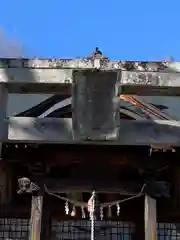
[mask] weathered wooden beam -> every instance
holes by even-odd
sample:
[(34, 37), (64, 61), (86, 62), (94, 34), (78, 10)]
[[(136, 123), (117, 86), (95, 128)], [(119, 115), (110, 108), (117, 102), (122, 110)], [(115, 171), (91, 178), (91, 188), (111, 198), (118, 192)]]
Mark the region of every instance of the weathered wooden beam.
[[(8, 97), (8, 91), (5, 85), (3, 84), (1, 84), (0, 87), (0, 139), (3, 139), (7, 134), (6, 130), (7, 130), (6, 126), (4, 125), (6, 125), (4, 121), (4, 120), (6, 116), (6, 112)], [(2, 142), (0, 142), (0, 158), (1, 156)]]
[(13, 93), (26, 94), (34, 94), (38, 93), (45, 94), (59, 94), (63, 96), (64, 96), (68, 95), (71, 96), (71, 92), (72, 84), (70, 83), (58, 83), (53, 82), (49, 83), (41, 82), (28, 83), (14, 82), (12, 83), (7, 83), (5, 84), (7, 88), (9, 93)]
[(70, 178), (63, 180), (62, 178), (61, 180), (51, 178), (47, 178), (45, 179), (45, 183), (46, 185), (45, 190), (50, 192), (69, 193), (88, 192), (92, 192), (92, 189), (94, 189), (99, 193), (112, 193), (124, 195), (132, 195), (139, 194), (143, 187), (143, 186), (144, 185), (134, 181), (117, 181), (117, 179), (108, 178), (107, 181), (104, 177), (100, 178), (100, 176), (97, 180), (97, 177), (91, 178), (83, 177), (78, 179), (76, 178)]
[(156, 86), (141, 84), (142, 85), (138, 84), (137, 85), (129, 84), (122, 84), (120, 88), (119, 93), (129, 95), (147, 96), (180, 96), (180, 86), (161, 86)]
[[(0, 69), (7, 69), (11, 68), (18, 69), (84, 69), (99, 68), (105, 70), (117, 70), (126, 71), (124, 70), (133, 71), (140, 72), (140, 71), (152, 73), (157, 71), (160, 72), (172, 73), (176, 73), (180, 72), (180, 62), (164, 61), (148, 61), (150, 62), (144, 61), (128, 61), (114, 60), (110, 60), (107, 58), (101, 58), (83, 57), (85, 58), (65, 59), (55, 59), (51, 58), (47, 59), (41, 59), (35, 58), (37, 59), (17, 58), (0, 58)], [(98, 60), (102, 64), (100, 65), (94, 63)]]
[[(7, 69), (11, 72), (6, 75), (1, 73), (2, 68), (0, 70), (0, 83), (6, 83), (9, 93), (52, 93), (67, 94), (71, 94), (71, 85), (73, 81), (73, 69)], [(139, 73), (126, 71), (127, 76), (129, 76), (127, 79), (119, 74), (121, 70), (116, 70), (119, 76), (117, 80), (119, 83), (119, 87), (118, 94), (134, 94), (144, 96), (180, 96), (180, 74), (174, 73), (154, 73), (155, 76), (152, 77), (152, 75), (148, 76), (147, 72), (143, 72)], [(143, 74), (146, 76), (147, 80), (142, 81), (140, 76)], [(92, 69), (85, 69), (84, 72), (95, 71)], [(99, 75), (99, 72), (95, 73), (93, 73)], [(112, 71), (112, 76), (114, 75)]]
[[(80, 177), (69, 177), (68, 179), (46, 178), (44, 182), (46, 186), (45, 189), (46, 191), (63, 193), (72, 194), (70, 193), (87, 192), (92, 192), (92, 189), (95, 189), (97, 192), (102, 193), (112, 193), (124, 195), (137, 195), (141, 192), (142, 194), (144, 190), (144, 186), (143, 183), (140, 183), (134, 179), (133, 181), (128, 181), (123, 179), (119, 180), (115, 176), (111, 177), (106, 174), (102, 174), (99, 176), (96, 174), (92, 176), (87, 177), (88, 173)], [(171, 189), (168, 182), (165, 182), (157, 181), (155, 182), (157, 187), (163, 189), (164, 196), (162, 194), (156, 193), (155, 194), (156, 197), (162, 196), (167, 198), (169, 198)]]
[[(56, 93), (69, 94), (70, 90), (70, 85), (67, 86), (63, 84), (72, 84), (73, 80), (73, 71), (95, 71), (97, 68), (96, 60), (92, 59), (76, 59), (68, 60), (58, 59), (60, 60), (52, 59), (47, 59), (43, 60), (39, 59), (35, 60), (27, 59), (2, 59), (0, 62), (0, 83), (6, 83), (9, 92), (14, 93)], [(119, 84), (119, 93), (127, 94), (148, 95), (157, 95), (180, 96), (180, 63), (148, 62), (133, 62), (111, 61), (104, 59), (98, 59), (99, 62), (98, 69), (103, 72), (117, 72)]]
[(72, 129), (72, 119), (66, 119), (44, 118), (40, 118), (18, 117), (13, 117), (6, 121), (8, 129), (8, 133), (7, 138), (4, 138), (4, 141), (20, 141), (24, 142), (24, 140), (28, 142), (40, 142), (44, 143), (47, 142), (52, 143), (57, 141), (58, 142), (68, 141), (72, 142), (73, 140)]
[(156, 200), (147, 195), (145, 197), (145, 207), (144, 211), (145, 225), (145, 240), (156, 240), (157, 238), (157, 227), (156, 204)]
[(67, 94), (71, 94), (72, 74), (72, 70), (70, 69), (39, 69), (17, 68), (13, 68), (1, 69), (0, 67), (0, 84), (5, 83), (7, 88), (8, 88), (9, 93), (52, 93)]
[(40, 143), (66, 143), (99, 144), (126, 145), (146, 146), (147, 145), (157, 145), (170, 147), (171, 146), (180, 146), (180, 121), (174, 121), (158, 120), (154, 121), (138, 120), (121, 120), (121, 124), (118, 131), (119, 131), (118, 137), (114, 140), (109, 140), (105, 138), (100, 141), (96, 139), (91, 138), (87, 135), (77, 139), (73, 137), (72, 122), (72, 118), (41, 118), (19, 117), (13, 117), (5, 120), (6, 126), (3, 130), (7, 130), (7, 134), (2, 136), (1, 133), (1, 140), (4, 142), (23, 142)]
[(158, 70), (154, 72), (142, 71), (135, 71), (131, 70), (133, 71), (122, 71), (121, 76), (120, 85), (121, 83), (121, 90), (119, 90), (119, 93), (140, 95), (143, 96), (179, 96), (180, 94), (180, 82), (179, 84), (180, 76), (180, 72), (166, 71), (158, 71)]

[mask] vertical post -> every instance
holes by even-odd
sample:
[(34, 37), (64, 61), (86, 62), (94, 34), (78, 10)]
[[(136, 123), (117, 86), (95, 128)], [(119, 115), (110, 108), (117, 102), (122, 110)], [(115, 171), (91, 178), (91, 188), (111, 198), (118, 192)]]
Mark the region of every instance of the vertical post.
[(16, 192), (19, 194), (29, 193), (32, 194), (31, 209), (31, 215), (30, 222), (28, 239), (31, 240), (40, 240), (41, 232), (41, 221), (42, 217), (43, 201), (43, 197), (44, 189), (35, 184), (36, 183), (31, 182), (29, 178), (23, 177), (25, 178), (22, 178), (18, 179), (19, 190)]
[(179, 164), (175, 164), (175, 166), (173, 166), (173, 171), (172, 169), (173, 175), (173, 180), (174, 190), (175, 190), (173, 195), (172, 198), (172, 207), (174, 212), (180, 212), (180, 168)]
[(43, 198), (42, 194), (39, 193), (41, 192), (36, 192), (38, 193), (33, 193), (32, 197), (31, 208), (31, 218), (30, 222), (31, 226), (29, 233), (29, 240), (40, 240), (41, 230), (41, 222), (42, 216), (43, 202)]
[(8, 128), (7, 130), (7, 125), (5, 123), (6, 112), (8, 97), (8, 90), (5, 85), (6, 84), (0, 84), (0, 158), (1, 156), (2, 145), (3, 141), (1, 140), (5, 137), (5, 133), (6, 135)]
[(42, 239), (45, 240), (44, 236), (43, 238), (42, 235), (44, 226), (43, 221), (43, 214), (44, 206), (43, 208), (44, 202), (44, 166), (41, 161), (36, 160), (35, 163), (30, 165), (31, 177), (33, 180), (34, 178), (34, 182), (31, 182), (32, 197), (31, 206), (31, 218), (30, 222), (31, 224), (31, 228), (29, 234), (29, 240), (38, 240)]
[(147, 195), (145, 195), (145, 215), (144, 213), (145, 221), (145, 240), (156, 240), (157, 238), (157, 224), (156, 207), (156, 200), (151, 197)]

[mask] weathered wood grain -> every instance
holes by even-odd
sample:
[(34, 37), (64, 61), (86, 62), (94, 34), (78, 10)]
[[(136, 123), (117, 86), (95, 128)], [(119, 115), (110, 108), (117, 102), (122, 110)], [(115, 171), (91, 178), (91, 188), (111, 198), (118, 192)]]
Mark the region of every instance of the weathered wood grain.
[(35, 196), (32, 196), (31, 207), (31, 212), (30, 227), (29, 236), (29, 240), (40, 240), (41, 228), (42, 215), (43, 201), (43, 196), (39, 195)]
[(145, 240), (156, 240), (157, 238), (157, 221), (156, 204), (156, 200), (147, 195), (145, 197), (145, 207), (144, 211), (145, 223)]
[[(43, 60), (37, 59), (38, 60), (24, 59), (20, 60), (14, 59), (8, 60), (0, 60), (0, 84), (5, 83), (10, 93), (48, 93), (71, 94), (70, 87), (73, 81), (73, 71), (80, 71), (82, 72), (91, 71), (99, 73), (98, 71), (107, 72), (117, 72), (119, 85), (119, 93), (143, 95), (157, 95), (180, 96), (180, 63), (146, 62), (128, 62), (124, 63), (121, 61), (115, 61), (99, 60), (100, 64), (98, 70), (96, 67), (93, 60), (82, 59), (66, 60), (62, 60), (47, 59)], [(8, 64), (2, 62), (4, 61), (9, 61)]]
[[(49, 190), (50, 192), (69, 193), (76, 192), (92, 192), (92, 189), (97, 189), (95, 190), (99, 193), (117, 193), (123, 195), (135, 195), (140, 193), (140, 191), (143, 195), (143, 192), (142, 192), (144, 188), (143, 183), (139, 183), (137, 180), (130, 181), (122, 179), (119, 180), (115, 177), (104, 175), (103, 177), (103, 173), (99, 178), (98, 176), (94, 174), (92, 178), (92, 171), (91, 173), (91, 177), (89, 178), (85, 176), (83, 178), (82, 176), (77, 179), (78, 178), (71, 178), (58, 180), (54, 178), (46, 178), (45, 181), (45, 186), (46, 184), (45, 190)], [(169, 184), (167, 182), (163, 182), (157, 181), (156, 183), (159, 187), (163, 187), (168, 197), (170, 196), (170, 193), (171, 189), (167, 187), (165, 187)]]
[(180, 146), (180, 121), (172, 121), (158, 120), (154, 121), (138, 120), (121, 120), (121, 126), (117, 126), (119, 133), (117, 139), (109, 141), (105, 138), (101, 141), (97, 141), (97, 137), (89, 139), (87, 135), (86, 138), (80, 139), (73, 138), (72, 119), (68, 118), (63, 119), (63, 118), (58, 119), (54, 118), (40, 118), (18, 117), (13, 117), (6, 120), (7, 130), (8, 134), (4, 136), (2, 140), (5, 142), (13, 141), (14, 142), (21, 142), (44, 143), (75, 143), (102, 144), (125, 145), (135, 145), (139, 146), (141, 145)]
[(74, 73), (72, 93), (72, 111), (73, 131), (73, 135), (75, 139), (79, 139), (86, 138), (88, 135), (91, 140), (92, 137), (98, 139), (102, 138), (111, 139), (116, 139), (117, 132), (116, 123), (119, 118), (119, 100), (117, 88), (117, 73), (111, 71), (105, 72), (79, 71), (75, 71)]

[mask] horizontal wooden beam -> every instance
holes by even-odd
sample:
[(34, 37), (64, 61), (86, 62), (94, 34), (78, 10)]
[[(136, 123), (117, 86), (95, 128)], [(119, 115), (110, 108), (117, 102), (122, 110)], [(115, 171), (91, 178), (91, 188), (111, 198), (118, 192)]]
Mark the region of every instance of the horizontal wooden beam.
[[(109, 178), (109, 176), (105, 177), (101, 176), (101, 172), (99, 178), (95, 177), (95, 175), (89, 179), (84, 175), (84, 176), (78, 179), (76, 178), (70, 178), (63, 180), (64, 179), (50, 178), (46, 178), (45, 180), (45, 184), (48, 189), (52, 192), (66, 193), (77, 192), (92, 192), (92, 190), (96, 190), (100, 193), (118, 193), (122, 195), (132, 195), (140, 193), (141, 191), (145, 191), (145, 185), (142, 184), (144, 183), (140, 183), (134, 179), (134, 180), (129, 181), (121, 179), (117, 179), (113, 177)], [(170, 197), (170, 189), (169, 184), (168, 182), (156, 181), (156, 186), (164, 190), (164, 197), (166, 194), (166, 197)], [(160, 196), (158, 194), (158, 192), (156, 196)]]
[(47, 59), (41, 59), (35, 58), (37, 59), (17, 58), (0, 58), (0, 69), (7, 69), (11, 68), (18, 69), (90, 69), (98, 67), (96, 63), (98, 60), (101, 64), (98, 68), (105, 70), (119, 70), (123, 71), (125, 70), (134, 71), (141, 72), (139, 71), (148, 72), (157, 72), (175, 73), (180, 72), (180, 62), (166, 61), (131, 61), (111, 60), (107, 59), (109, 58), (105, 58), (99, 57), (101, 58), (83, 57), (85, 58), (65, 59), (55, 59), (51, 58)]
[(1, 84), (5, 84), (8, 89), (9, 93), (52, 93), (67, 94), (71, 94), (72, 74), (72, 70), (70, 69), (39, 69), (17, 68), (10, 68), (4, 69), (0, 68), (0, 82)]
[(172, 87), (174, 86), (157, 86), (143, 85), (122, 84), (120, 88), (119, 93), (119, 95), (121, 90), (121, 94), (131, 95), (146, 96), (180, 96), (180, 86)]
[(103, 179), (104, 180), (103, 182), (100, 178), (98, 181), (95, 178), (88, 181), (84, 178), (78, 180), (76, 179), (70, 179), (66, 180), (60, 179), (47, 178), (46, 177), (45, 182), (47, 189), (51, 192), (67, 193), (76, 192), (92, 192), (92, 190), (96, 190), (100, 193), (118, 193), (122, 195), (131, 195), (138, 194), (141, 190), (144, 184), (140, 184), (134, 181), (132, 185), (132, 182), (122, 181), (124, 182), (113, 181), (112, 178), (107, 180)]
[(11, 83), (9, 82), (4, 85), (7, 87), (9, 93), (30, 94), (34, 94), (38, 93), (43, 94), (56, 94), (64, 96), (68, 96), (67, 95), (71, 96), (71, 92), (72, 84), (70, 83), (59, 83), (51, 82), (53, 83), (47, 82), (49, 83), (39, 82), (23, 83), (19, 82)]
[[(62, 63), (58, 65), (58, 61), (51, 65), (48, 61), (51, 60), (36, 60), (28, 60), (29, 63), (23, 67), (25, 65), (12, 63), (7, 66), (5, 65), (1, 66), (1, 59), (0, 62), (0, 84), (5, 83), (10, 93), (48, 93), (71, 94), (71, 85), (73, 82), (73, 76), (74, 72), (93, 72), (92, 77), (96, 77), (96, 68), (93, 60), (84, 60), (58, 60)], [(164, 66), (163, 70), (158, 68), (158, 63), (149, 63), (157, 66), (153, 68), (151, 67), (141, 68), (135, 67), (133, 68), (123, 67), (120, 61), (105, 61), (106, 65), (100, 65), (98, 71), (107, 72), (117, 72), (117, 81), (119, 88), (119, 94), (135, 94), (144, 96), (149, 95), (166, 96), (180, 96), (180, 63), (175, 64), (171, 63), (168, 67)], [(10, 59), (10, 61), (16, 61)], [(174, 66), (178, 65), (178, 67)]]
[(44, 143), (67, 143), (98, 144), (125, 145), (145, 146), (155, 144), (155, 145), (174, 146), (180, 146), (180, 121), (174, 121), (158, 120), (154, 121), (138, 120), (120, 120), (120, 126), (121, 127), (117, 126), (119, 132), (118, 136), (115, 140), (107, 141), (106, 139), (102, 139), (102, 141), (94, 141), (90, 139), (87, 141), (83, 140), (89, 138), (86, 135), (84, 139), (77, 139), (73, 137), (72, 118), (41, 118), (19, 117), (13, 117), (6, 120), (6, 124), (7, 128), (2, 132), (0, 134), (0, 140), (2, 139), (3, 142), (26, 142), (43, 144)]

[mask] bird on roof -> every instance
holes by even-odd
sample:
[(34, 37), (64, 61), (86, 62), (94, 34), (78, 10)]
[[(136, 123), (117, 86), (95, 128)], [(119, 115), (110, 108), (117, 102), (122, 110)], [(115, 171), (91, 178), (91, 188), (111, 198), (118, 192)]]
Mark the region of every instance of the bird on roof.
[(98, 57), (102, 57), (102, 52), (98, 49), (100, 48), (96, 47), (94, 52), (92, 53), (92, 57), (95, 57), (93, 58)]

